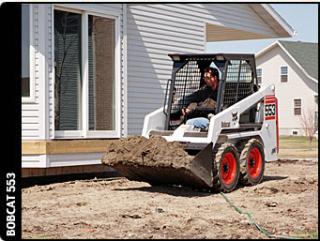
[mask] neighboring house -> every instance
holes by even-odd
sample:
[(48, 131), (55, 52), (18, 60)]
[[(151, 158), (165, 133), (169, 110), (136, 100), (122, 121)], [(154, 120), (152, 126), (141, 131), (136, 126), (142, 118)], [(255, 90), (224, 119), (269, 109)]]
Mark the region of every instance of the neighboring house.
[(287, 41), (277, 41), (260, 51), (256, 55), (256, 61), (258, 80), (260, 79), (262, 85), (275, 84), (276, 91), (276, 95), (278, 99), (279, 112), (279, 135), (305, 135), (302, 125), (302, 119), (308, 119), (311, 121), (303, 121), (305, 123), (309, 122), (308, 127), (318, 129), (318, 43), (299, 42)]
[(218, 41), (291, 37), (294, 30), (267, 4), (87, 4), (55, 4), (37, 4), (23, 5), (22, 36), (22, 147), (22, 168), (47, 168), (67, 166), (100, 164), (106, 143), (115, 138), (141, 134), (144, 116), (148, 113), (162, 106), (167, 81), (171, 76), (172, 62), (168, 56), (169, 53), (197, 53), (205, 52), (206, 42)]

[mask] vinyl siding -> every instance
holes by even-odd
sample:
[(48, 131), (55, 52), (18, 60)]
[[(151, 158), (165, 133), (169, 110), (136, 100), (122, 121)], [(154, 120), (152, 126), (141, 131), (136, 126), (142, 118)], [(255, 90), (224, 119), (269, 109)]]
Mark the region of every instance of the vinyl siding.
[(204, 24), (199, 21), (195, 21), (191, 18), (187, 16), (180, 18), (176, 15), (178, 9), (174, 6), (165, 6), (158, 4), (147, 4), (139, 5), (134, 4), (128, 5), (127, 14), (128, 48), (128, 135), (141, 134), (144, 116), (155, 109), (163, 105), (164, 95), (167, 81), (171, 76), (172, 62), (167, 53), (180, 52), (203, 52), (205, 49)]
[[(41, 31), (39, 28), (39, 5), (29, 5), (32, 9), (32, 19), (30, 24), (32, 25), (30, 36), (30, 42), (33, 43), (33, 47), (29, 50), (33, 52), (29, 54), (31, 57), (30, 62), (30, 81), (34, 86), (34, 97), (35, 97), (33, 102), (22, 102), (21, 117), (22, 127), (21, 125), (22, 131), (22, 139), (39, 139), (39, 89), (40, 75), (39, 71), (41, 67), (40, 58), (41, 53), (40, 50), (40, 36), (39, 32)], [(33, 80), (31, 79), (33, 75)]]
[(155, 110), (163, 105), (165, 91), (167, 80), (171, 78), (172, 62), (168, 55), (170, 53), (196, 53), (205, 51), (206, 37), (206, 23), (223, 27), (249, 32), (266, 35), (274, 35), (274, 33), (256, 14), (247, 4), (128, 4), (127, 15), (128, 43), (128, 135), (137, 135), (141, 134), (144, 118), (146, 114)]
[(47, 55), (48, 61), (48, 89), (49, 93), (48, 97), (49, 111), (49, 121), (48, 126), (49, 130), (49, 139), (53, 138), (54, 136), (54, 105), (52, 99), (53, 101), (54, 95), (54, 63), (53, 59), (54, 55), (54, 46), (53, 37), (54, 33), (53, 10), (53, 5), (49, 4), (51, 5), (48, 5), (47, 15), (48, 19), (48, 30), (47, 34), (48, 38), (48, 42), (47, 47), (48, 51)]
[(22, 168), (35, 168), (33, 167), (40, 168), (45, 168), (47, 164), (47, 159), (45, 155), (23, 155), (22, 158)]

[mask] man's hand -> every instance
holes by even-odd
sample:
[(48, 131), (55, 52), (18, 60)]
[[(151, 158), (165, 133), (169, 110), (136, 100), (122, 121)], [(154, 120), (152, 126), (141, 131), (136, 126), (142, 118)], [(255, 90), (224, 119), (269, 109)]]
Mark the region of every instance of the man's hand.
[(188, 108), (184, 108), (186, 107), (182, 108), (182, 115), (184, 116), (190, 113), (192, 111)]
[(183, 116), (184, 116), (195, 110), (197, 107), (197, 103), (195, 102), (190, 103), (187, 107), (182, 108), (182, 112)]

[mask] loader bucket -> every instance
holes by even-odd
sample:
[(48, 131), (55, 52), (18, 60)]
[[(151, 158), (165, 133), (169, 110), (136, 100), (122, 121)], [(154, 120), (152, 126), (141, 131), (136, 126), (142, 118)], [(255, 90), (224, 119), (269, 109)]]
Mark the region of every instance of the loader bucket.
[[(163, 184), (188, 186), (198, 188), (208, 188), (212, 187), (212, 143), (209, 144), (195, 156), (188, 155), (186, 154), (185, 160), (181, 161), (179, 158), (184, 156), (179, 156), (182, 151), (188, 153), (183, 150), (177, 149), (177, 147), (174, 148), (170, 154), (170, 143), (163, 143), (169, 146), (165, 147), (163, 145), (161, 150), (155, 150), (152, 156), (149, 150), (154, 148), (154, 146), (143, 143), (143, 146), (134, 148), (129, 151), (130, 155), (126, 155), (126, 153), (121, 152), (123, 158), (113, 158), (117, 157), (110, 152), (110, 158), (108, 158), (108, 152), (103, 159), (103, 163), (109, 165), (117, 171), (121, 175), (131, 180), (148, 182), (152, 185), (158, 185)], [(146, 161), (148, 154), (150, 159)], [(169, 156), (173, 153), (176, 156)], [(183, 146), (178, 147), (183, 149)], [(129, 158), (131, 154), (131, 158), (129, 161)], [(170, 159), (171, 157), (171, 161), (167, 161)]]

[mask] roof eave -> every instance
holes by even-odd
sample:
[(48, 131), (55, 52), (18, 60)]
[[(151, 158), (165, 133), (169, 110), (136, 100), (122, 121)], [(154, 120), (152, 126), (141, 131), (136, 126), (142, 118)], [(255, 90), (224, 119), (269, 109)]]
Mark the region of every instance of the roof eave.
[(274, 42), (261, 50), (255, 54), (255, 58), (258, 58), (259, 57), (273, 48), (278, 45), (280, 45), (278, 41), (276, 41)]
[(278, 36), (279, 37), (284, 38), (293, 37), (296, 33), (294, 29), (269, 5), (271, 4), (249, 4), (252, 9), (269, 25), (270, 25)]

